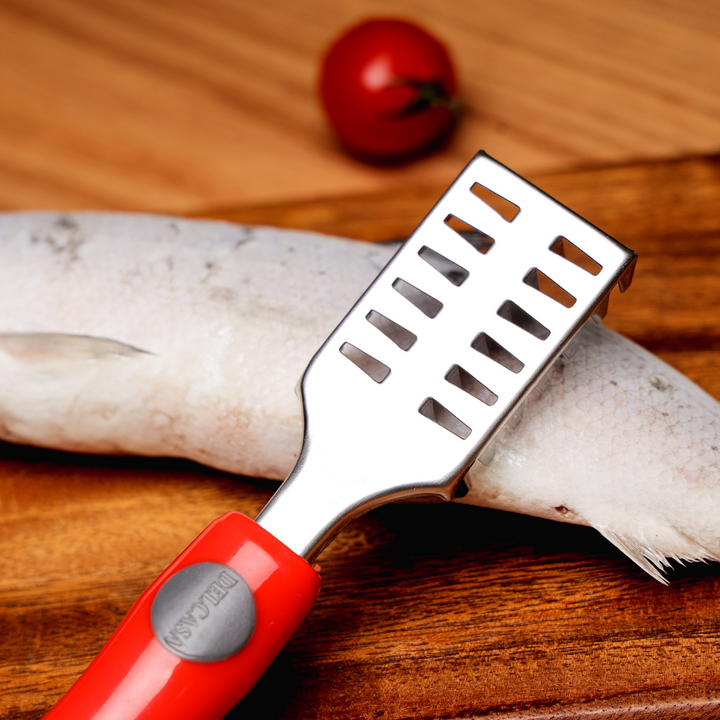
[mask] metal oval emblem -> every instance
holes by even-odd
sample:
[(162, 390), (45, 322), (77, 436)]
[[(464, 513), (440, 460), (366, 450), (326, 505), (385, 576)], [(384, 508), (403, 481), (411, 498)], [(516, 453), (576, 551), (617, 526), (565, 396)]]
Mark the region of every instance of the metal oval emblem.
[(157, 593), (151, 608), (151, 623), (156, 637), (167, 650), (180, 657), (200, 662), (212, 662), (225, 659), (237, 653), (249, 640), (255, 627), (256, 613), (255, 602), (251, 591), (245, 580), (235, 571), (227, 565), (211, 562), (202, 562), (187, 567), (170, 577)]

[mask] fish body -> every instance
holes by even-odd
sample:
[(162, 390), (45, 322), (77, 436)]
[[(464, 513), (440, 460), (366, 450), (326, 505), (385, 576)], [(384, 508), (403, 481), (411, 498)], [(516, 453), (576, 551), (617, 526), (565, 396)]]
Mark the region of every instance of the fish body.
[(532, 393), (525, 406), (522, 421), (515, 430), (508, 426), (500, 432), (492, 461), (486, 466), (476, 461), (466, 478), (469, 490), (464, 502), (594, 527), (654, 577), (663, 582), (662, 570), (670, 559), (679, 561), (720, 560), (720, 404), (691, 381), (647, 351), (611, 330), (589, 323), (576, 338), (571, 358), (561, 358), (551, 369), (541, 392)]
[[(292, 391), (312, 355), (396, 250), (396, 246), (364, 243), (308, 233), (148, 215), (21, 213), (0, 215), (0, 439), (72, 451), (186, 457), (233, 473), (283, 479), (294, 465), (301, 443), (303, 413)], [(720, 405), (688, 379), (636, 345), (609, 330), (595, 326), (584, 328), (575, 342), (573, 356), (555, 365), (546, 383), (527, 400), (522, 423), (509, 425), (497, 437), (493, 461), (475, 462), (466, 479), (468, 493), (460, 501), (595, 527), (659, 581), (668, 557), (683, 561), (720, 559)]]
[(227, 471), (282, 480), (292, 467), (301, 444), (302, 412), (293, 390), (309, 359), (394, 252), (392, 247), (332, 239), (320, 235), (142, 215), (21, 213), (0, 216), (0, 437), (10, 441), (74, 451), (186, 457)]

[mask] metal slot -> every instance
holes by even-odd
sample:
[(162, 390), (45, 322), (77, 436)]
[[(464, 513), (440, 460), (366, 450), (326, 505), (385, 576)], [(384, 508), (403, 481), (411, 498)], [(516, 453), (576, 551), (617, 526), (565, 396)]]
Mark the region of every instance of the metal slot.
[(340, 348), (340, 352), (377, 383), (381, 383), (386, 379), (390, 372), (390, 368), (381, 362), (351, 344), (346, 342)]
[(433, 319), (439, 312), (443, 306), (441, 302), (419, 289), (398, 277), (392, 284), (393, 288), (427, 316)]
[(566, 238), (562, 236), (558, 236), (550, 246), (550, 250), (556, 254), (564, 258), (575, 265), (595, 276), (602, 270), (602, 266), (596, 261), (575, 245)]
[(445, 378), (448, 382), (464, 391), (489, 406), (493, 406), (499, 397), (463, 368), (457, 365), (453, 365), (446, 375)]
[(573, 307), (577, 299), (571, 295), (563, 288), (537, 268), (533, 268), (524, 278), (524, 282), (528, 285), (567, 308)]
[(486, 333), (482, 332), (475, 339), (471, 344), (471, 347), (495, 362), (516, 374), (520, 372), (524, 367), (523, 363), (499, 343)]
[(454, 285), (459, 287), (465, 280), (469, 274), (467, 270), (447, 258), (429, 247), (424, 246), (419, 250), (418, 255)]
[(460, 420), (436, 400), (430, 397), (425, 400), (419, 409), (420, 414), (434, 422), (462, 439), (466, 439), (471, 434), (471, 429)]
[(453, 214), (448, 214), (444, 220), (445, 224), (457, 233), (476, 250), (482, 254), (486, 254), (494, 243), (494, 239), (488, 235)]
[(413, 345), (417, 338), (417, 336), (405, 328), (372, 309), (366, 316), (367, 321), (379, 330), (399, 347), (406, 351)]
[(520, 213), (520, 207), (481, 184), (476, 182), (471, 186), (471, 192), (501, 216), (506, 221), (511, 222)]
[(501, 317), (527, 332), (540, 340), (546, 340), (550, 334), (549, 330), (518, 305), (512, 301), (508, 300), (498, 309), (497, 314)]

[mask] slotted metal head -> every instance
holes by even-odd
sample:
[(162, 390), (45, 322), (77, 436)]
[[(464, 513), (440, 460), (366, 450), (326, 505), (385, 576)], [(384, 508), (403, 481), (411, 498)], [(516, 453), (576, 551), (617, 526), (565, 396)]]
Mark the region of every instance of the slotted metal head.
[(623, 291), (629, 283), (636, 255), (485, 154), (479, 154), (467, 167), (313, 357), (300, 386), (305, 409), (305, 440), (297, 466), (257, 520), (302, 556), (313, 557), (347, 520), (381, 503), (404, 497), (434, 495), (449, 499), (464, 472), (488, 444), (585, 322), (605, 306), (610, 289), (619, 282)]

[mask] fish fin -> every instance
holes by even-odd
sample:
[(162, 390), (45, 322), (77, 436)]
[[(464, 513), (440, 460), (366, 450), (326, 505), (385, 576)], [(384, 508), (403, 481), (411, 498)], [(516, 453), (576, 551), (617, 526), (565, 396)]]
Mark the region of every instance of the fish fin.
[(667, 527), (637, 528), (633, 535), (610, 528), (594, 525), (599, 532), (652, 577), (665, 585), (669, 584), (664, 572), (671, 567), (671, 560), (683, 564), (690, 562), (706, 562), (710, 560), (720, 560), (718, 556), (710, 552), (697, 543), (672, 528)]
[(45, 364), (49, 361), (86, 360), (97, 360), (112, 356), (133, 356), (139, 354), (152, 354), (147, 351), (113, 339), (82, 335), (55, 333), (0, 333), (0, 350), (20, 361), (31, 364)]

